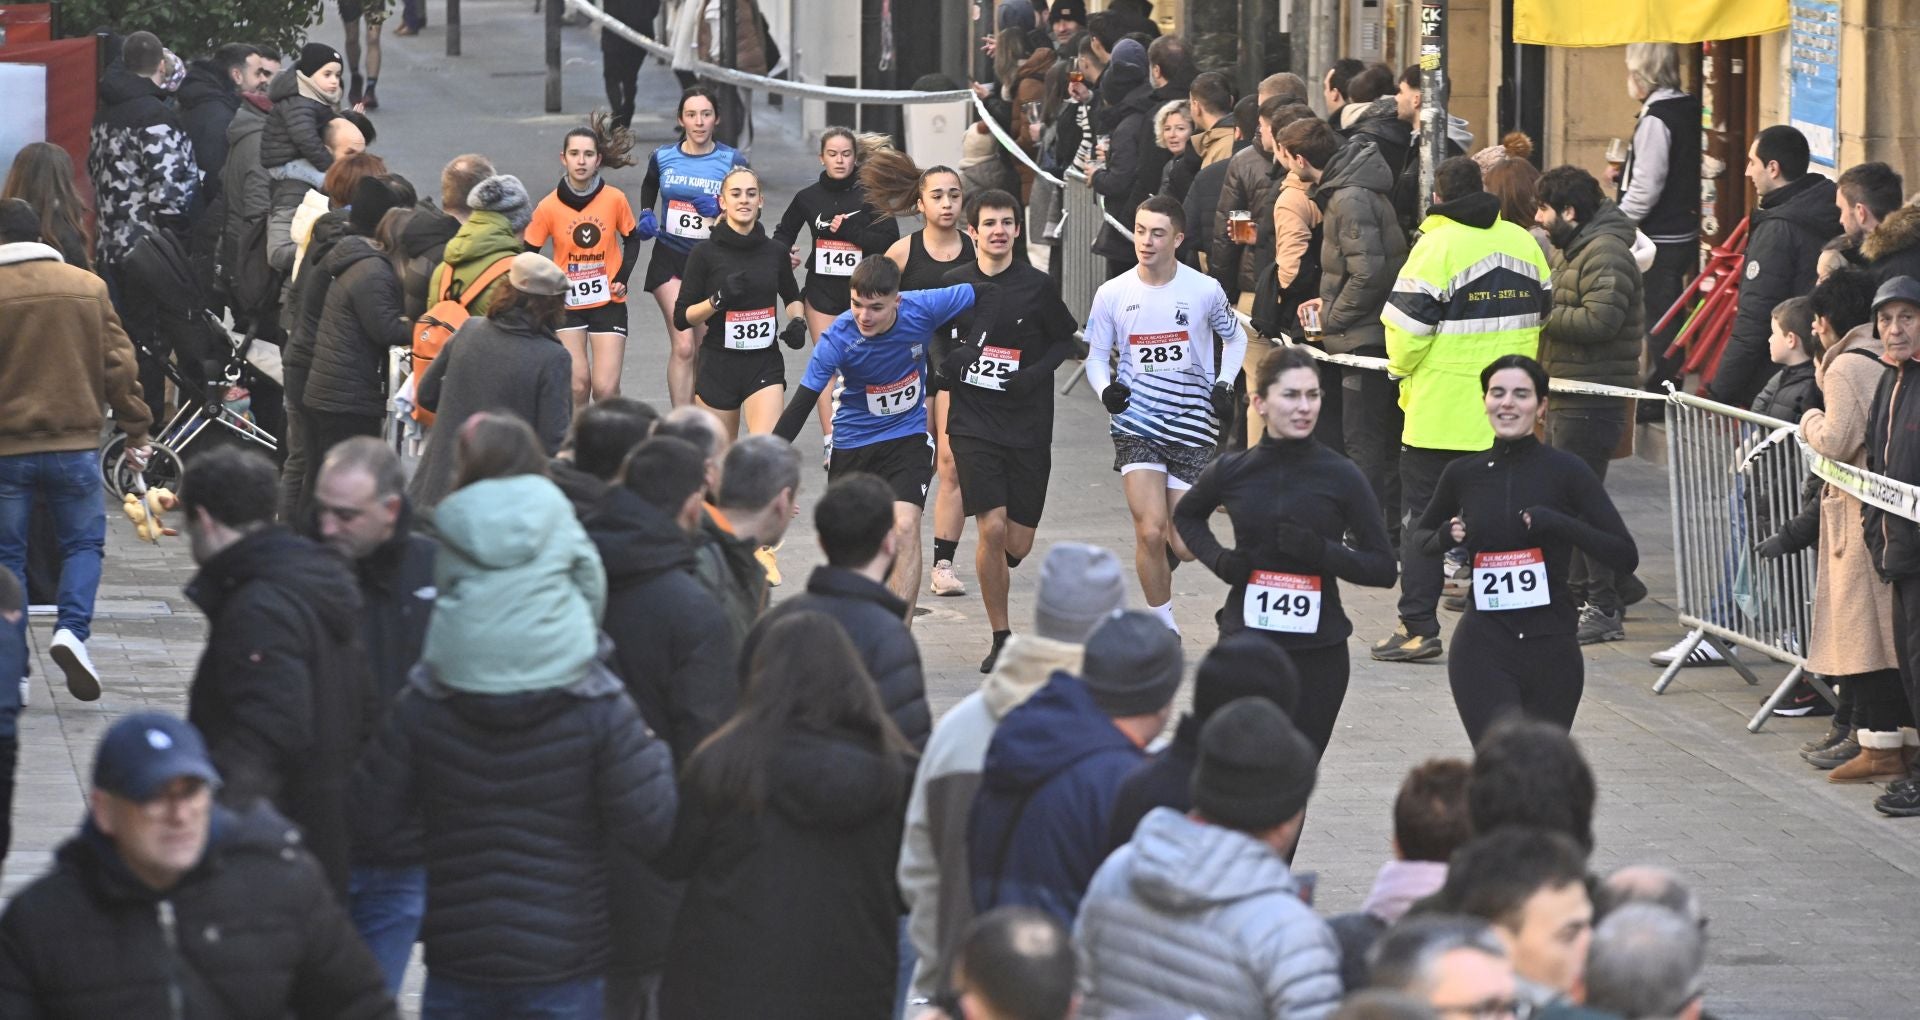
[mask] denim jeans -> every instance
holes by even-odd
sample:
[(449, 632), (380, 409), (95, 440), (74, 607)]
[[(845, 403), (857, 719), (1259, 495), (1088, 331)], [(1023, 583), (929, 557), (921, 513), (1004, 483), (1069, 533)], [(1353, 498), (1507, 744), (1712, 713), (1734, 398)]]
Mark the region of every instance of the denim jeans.
[(353, 865), (349, 878), (349, 910), (353, 924), (386, 976), (388, 991), (397, 995), (403, 981), (424, 913), (426, 890), (426, 874), (423, 866), (394, 867), (373, 865)]
[[(58, 628), (67, 629), (83, 641), (89, 636), (107, 528), (97, 454), (91, 450), (0, 456), (0, 564), (17, 576), (24, 590), (29, 520), (36, 492), (42, 495), (53, 519), (62, 562), (58, 600)], [(24, 634), (25, 616), (17, 626)]]
[(542, 984), (484, 984), (437, 977), (429, 970), (422, 1000), (421, 1020), (602, 1020), (605, 979), (596, 977)]

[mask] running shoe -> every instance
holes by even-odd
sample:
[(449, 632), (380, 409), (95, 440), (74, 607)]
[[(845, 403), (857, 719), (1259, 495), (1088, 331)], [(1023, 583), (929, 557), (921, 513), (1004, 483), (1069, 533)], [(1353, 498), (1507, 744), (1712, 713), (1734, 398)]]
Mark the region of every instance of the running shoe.
[(989, 652), (982, 662), (979, 671), (983, 674), (991, 674), (1007, 638), (1011, 634), (994, 634), (992, 641), (992, 646)]
[[(1682, 668), (1723, 665), (1728, 661), (1709, 643), (1702, 639), (1687, 656)], [(1683, 638), (1672, 646), (1649, 656), (1649, 661), (1654, 665), (1664, 667), (1671, 665), (1680, 655), (1687, 642), (1687, 638)]]
[(1582, 607), (1576, 636), (1579, 644), (1585, 645), (1611, 641), (1623, 640), (1626, 636), (1624, 628), (1624, 611), (1610, 613), (1590, 604)]
[(94, 701), (100, 699), (101, 689), (99, 674), (91, 661), (84, 643), (69, 630), (62, 628), (55, 631), (49, 650), (50, 657), (64, 671), (68, 690), (77, 699), (83, 701)]
[(935, 563), (931, 572), (930, 588), (933, 595), (944, 597), (964, 596), (967, 592), (964, 583), (957, 577), (951, 560), (940, 560)]
[(1895, 817), (1905, 817), (1920, 816), (1920, 780), (1910, 774), (1908, 777), (1895, 780), (1887, 786), (1886, 791), (1874, 802), (1874, 808), (1884, 814)]
[(1798, 718), (1805, 717), (1826, 717), (1834, 714), (1834, 707), (1803, 679), (1798, 681), (1787, 697), (1780, 702), (1771, 712), (1775, 716)]
[(1436, 636), (1413, 635), (1408, 632), (1405, 623), (1401, 623), (1392, 634), (1375, 643), (1371, 649), (1371, 657), (1378, 661), (1417, 661), (1437, 657), (1443, 652), (1442, 640)]

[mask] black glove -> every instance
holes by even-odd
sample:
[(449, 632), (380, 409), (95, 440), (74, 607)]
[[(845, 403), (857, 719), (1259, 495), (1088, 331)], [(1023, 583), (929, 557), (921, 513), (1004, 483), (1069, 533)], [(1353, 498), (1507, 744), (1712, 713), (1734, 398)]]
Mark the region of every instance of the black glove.
[(1130, 402), (1131, 391), (1129, 387), (1119, 382), (1114, 382), (1105, 388), (1101, 394), (1101, 401), (1110, 414), (1119, 414), (1126, 411)]
[(1567, 517), (1556, 509), (1544, 506), (1535, 506), (1527, 509), (1525, 513), (1531, 522), (1528, 527), (1529, 533), (1550, 536), (1560, 532)]
[(1210, 398), (1216, 419), (1223, 427), (1232, 421), (1235, 401), (1231, 384), (1226, 382), (1216, 382), (1210, 394)]
[(801, 349), (805, 344), (808, 336), (807, 327), (803, 318), (790, 318), (781, 333), (781, 339), (790, 349)]
[(1759, 557), (1770, 560), (1778, 559), (1790, 554), (1793, 550), (1791, 542), (1785, 532), (1775, 534), (1764, 541), (1757, 547), (1756, 552)]
[(1274, 526), (1273, 536), (1276, 550), (1284, 557), (1309, 569), (1318, 570), (1324, 561), (1327, 543), (1324, 538), (1311, 530), (1289, 521), (1281, 521)]
[(1054, 377), (1050, 369), (1040, 366), (1031, 366), (1014, 372), (1004, 380), (1005, 391), (1011, 394), (1026, 394), (1038, 391), (1051, 383)]
[(1216, 576), (1230, 585), (1242, 584), (1249, 580), (1253, 569), (1252, 557), (1235, 549), (1225, 549), (1217, 556), (1211, 566)]

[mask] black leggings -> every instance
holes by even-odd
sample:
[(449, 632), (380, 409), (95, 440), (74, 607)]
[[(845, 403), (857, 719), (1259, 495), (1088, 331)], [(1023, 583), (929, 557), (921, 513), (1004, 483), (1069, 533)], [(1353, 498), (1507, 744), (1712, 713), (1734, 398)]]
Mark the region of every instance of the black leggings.
[(1321, 648), (1287, 650), (1299, 676), (1300, 688), (1298, 705), (1292, 715), (1296, 728), (1313, 743), (1323, 757), (1349, 686), (1350, 663), (1347, 645), (1343, 642)]
[(1855, 728), (1878, 732), (1891, 732), (1902, 726), (1912, 725), (1906, 694), (1897, 668), (1831, 678), (1835, 682), (1854, 691), (1851, 725)]
[(1472, 743), (1477, 744), (1484, 733), (1498, 718), (1516, 711), (1570, 730), (1584, 689), (1584, 659), (1574, 633), (1518, 638), (1504, 625), (1474, 610), (1462, 616), (1454, 631), (1448, 657), (1448, 675), (1457, 710)]

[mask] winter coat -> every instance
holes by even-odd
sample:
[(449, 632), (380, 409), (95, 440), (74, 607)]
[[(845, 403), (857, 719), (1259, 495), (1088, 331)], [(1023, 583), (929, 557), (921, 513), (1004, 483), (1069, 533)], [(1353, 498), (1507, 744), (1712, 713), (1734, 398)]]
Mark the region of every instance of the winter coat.
[[(403, 276), (403, 288), (406, 300), (406, 317), (415, 321), (430, 307), (438, 301), (438, 294), (430, 289), (432, 278), (445, 257), (445, 248), (463, 225), (459, 220), (424, 201), (400, 233), (398, 254), (406, 260)], [(485, 308), (472, 308), (473, 314), (484, 314)]]
[(768, 768), (766, 803), (760, 812), (717, 800), (696, 778), (698, 755), (689, 769), (671, 850), (661, 861), (661, 871), (687, 881), (660, 990), (662, 1020), (836, 1020), (891, 1016), (897, 979), (898, 899), (893, 878), (911, 766), (878, 750), (870, 735), (790, 732), (778, 737)]
[[(1045, 96), (1045, 80), (1056, 59), (1055, 51), (1048, 46), (1035, 50), (1015, 71), (1012, 93), (1007, 98), (1010, 105), (1010, 124), (1008, 132), (1026, 155), (1039, 162), (1038, 144), (1029, 141), (1029, 123), (1025, 111), (1026, 102), (1042, 101)], [(1029, 202), (1035, 178), (1032, 170), (1016, 159), (1014, 168), (1020, 182), (1019, 197), (1024, 205)]]
[(1042, 689), (1006, 716), (992, 737), (982, 771), (981, 785), (970, 812), (967, 837), (969, 870), (976, 913), (1010, 904), (1036, 907), (1070, 924), (1096, 868), (1105, 856), (1112, 805), (1123, 779), (1146, 756), (1093, 701), (1081, 679), (1058, 671)]
[[(1891, 587), (1876, 574), (1873, 557), (1861, 525), (1863, 506), (1857, 498), (1836, 486), (1823, 485), (1819, 499), (1818, 557), (1807, 656), (1809, 669), (1827, 676), (1842, 676), (1898, 667)], [(1879, 358), (1882, 343), (1874, 336), (1873, 323), (1862, 323), (1822, 354), (1815, 380), (1823, 395), (1823, 406), (1806, 409), (1800, 419), (1800, 435), (1815, 453), (1858, 467), (1866, 466), (1874, 394), (1889, 369)]]
[(1192, 1012), (1214, 1020), (1313, 1020), (1334, 1014), (1342, 994), (1339, 947), (1330, 928), (1300, 898), (1299, 890), (1283, 856), (1251, 836), (1161, 808), (1149, 813), (1132, 842), (1113, 853), (1094, 878), (1075, 925), (1075, 941), (1087, 971), (1080, 977), (1087, 991), (1080, 1014), (1088, 1020)]
[(1193, 181), (1200, 168), (1199, 153), (1190, 145), (1183, 152), (1168, 159), (1163, 169), (1160, 185), (1156, 192), (1184, 203), (1192, 187)]
[[(527, 249), (503, 213), (477, 209), (446, 243), (441, 264), (434, 271), (429, 282), (430, 304), (438, 300), (445, 274), (451, 271), (454, 281), (450, 294), (456, 301), (474, 281), (501, 258), (509, 258)], [(485, 315), (505, 284), (505, 277), (501, 277), (488, 285), (468, 306), (472, 315)]]
[[(1218, 280), (1231, 298), (1255, 292), (1259, 267), (1273, 263), (1274, 242), (1271, 222), (1263, 223), (1260, 211), (1271, 207), (1283, 178), (1276, 174), (1272, 155), (1261, 151), (1257, 145), (1249, 145), (1227, 159), (1225, 177), (1212, 216), (1209, 274)], [(1250, 246), (1234, 244), (1228, 230), (1229, 215), (1234, 209), (1253, 212), (1256, 226), (1256, 242)]]
[(1322, 213), (1323, 235), (1321, 250), (1321, 319), (1325, 348), (1336, 353), (1384, 353), (1385, 335), (1380, 318), (1408, 252), (1404, 233), (1399, 229), (1389, 197), (1394, 174), (1371, 140), (1360, 138), (1348, 142), (1329, 160), (1312, 194)]
[(378, 966), (290, 824), (264, 805), (240, 815), (215, 806), (207, 848), (200, 862), (166, 893), (155, 892), (131, 873), (108, 838), (88, 822), (56, 852), (53, 868), (15, 896), (0, 923), (0, 1016), (25, 1020), (94, 1020), (109, 1017), (293, 1017), (321, 1020), (399, 1017)]
[(117, 426), (127, 434), (129, 445), (144, 444), (153, 417), (143, 397), (132, 343), (123, 328), (100, 276), (63, 263), (55, 248), (35, 242), (0, 243), (0, 457), (43, 452), (89, 451), (99, 446), (105, 422), (101, 407), (111, 405)]
[[(1558, 250), (1552, 260), (1552, 306), (1540, 334), (1538, 358), (1553, 378), (1630, 387), (1637, 385), (1645, 322), (1642, 277), (1631, 252), (1637, 228), (1611, 201), (1603, 201), (1590, 222), (1582, 225), (1566, 249)], [(1614, 398), (1556, 394), (1553, 404), (1559, 409), (1613, 402)]]
[[(753, 0), (732, 0), (735, 8), (736, 42), (733, 61), (728, 65), (736, 70), (757, 75), (766, 75), (770, 69), (763, 27), (765, 22)], [(719, 21), (719, 3), (725, 0), (705, 0), (706, 15), (699, 20), (696, 39), (697, 51), (709, 62), (720, 63), (724, 53), (715, 36)]]
[(577, 678), (509, 693), (484, 693), (438, 680), (432, 667), (423, 666), (397, 700), (379, 737), (355, 775), (357, 834), (374, 843), (415, 817), (423, 824), (427, 867), (427, 907), (421, 930), (429, 970), (464, 982), (534, 985), (602, 975), (609, 959), (608, 882), (610, 846), (646, 860), (658, 854), (670, 837), (677, 800), (670, 749), (648, 730), (617, 677), (597, 664)]
[(936, 993), (948, 970), (943, 962), (974, 915), (966, 849), (968, 819), (991, 737), (1000, 720), (1039, 689), (1056, 670), (1077, 675), (1082, 666), (1083, 646), (1032, 635), (1013, 635), (1003, 647), (989, 678), (942, 717), (928, 741), (914, 777), (898, 869), (900, 891), (909, 909), (908, 931), (919, 956), (912, 983), (915, 996)]
[[(1817, 258), (1824, 245), (1841, 232), (1833, 180), (1811, 171), (1798, 180), (1761, 197), (1750, 217), (1743, 277), (1739, 286), (1736, 315), (1727, 349), (1745, 348), (1757, 352), (1754, 356), (1764, 365), (1773, 308), (1790, 297), (1807, 294), (1815, 284)], [(1749, 393), (1728, 394), (1716, 376), (1715, 399), (1735, 398), (1741, 404), (1747, 403)]]
[(334, 278), (322, 268), (331, 252), (347, 234), (347, 215), (345, 210), (336, 210), (315, 221), (307, 248), (306, 271), (290, 286), (284, 308), (288, 321), (288, 336), (282, 351), (287, 397), (298, 407), (304, 399), (305, 380), (313, 363), (318, 334)]
[(744, 646), (753, 623), (766, 608), (769, 591), (765, 570), (756, 558), (757, 543), (735, 537), (722, 511), (708, 504), (700, 528), (692, 537), (695, 554), (694, 574), (721, 605), (725, 622), (736, 646)]
[[(1880, 381), (1872, 404), (1867, 446), (1867, 469), (1905, 483), (1920, 483), (1920, 400), (1914, 396), (1915, 387), (1920, 387), (1920, 361), (1910, 359), (1887, 371)], [(1862, 513), (1865, 538), (1879, 576), (1891, 582), (1907, 582), (1920, 575), (1920, 525), (1910, 518), (1868, 504)]]
[(1187, 225), (1186, 238), (1181, 247), (1181, 254), (1196, 264), (1200, 258), (1211, 257), (1214, 221), (1225, 179), (1231, 163), (1229, 159), (1200, 169), (1194, 175), (1183, 198)]
[(149, 79), (116, 66), (109, 69), (99, 80), (97, 108), (90, 135), (87, 165), (95, 191), (99, 261), (106, 266), (118, 265), (144, 233), (161, 226), (181, 227), (191, 208), (201, 180), (193, 143), (168, 105), (166, 92)]
[(399, 279), (385, 254), (364, 237), (350, 234), (339, 241), (319, 266), (331, 279), (315, 335), (313, 359), (303, 399), (307, 411), (376, 418), (385, 415), (388, 348), (411, 346), (411, 324), (404, 317), (404, 300)]
[(272, 180), (263, 168), (262, 177), (267, 179), (268, 213), (267, 259), (271, 267), (288, 275), (288, 292), (305, 269), (304, 256), (309, 244), (301, 238), (309, 232), (312, 223), (329, 210), (330, 202), (323, 193), (296, 179)]
[[(1104, 222), (1095, 244), (1095, 253), (1109, 259), (1132, 259), (1131, 229), (1136, 202), (1131, 197), (1136, 179), (1141, 175), (1149, 154), (1139, 148), (1144, 141), (1149, 147), (1154, 91), (1144, 72), (1130, 65), (1111, 65), (1100, 82), (1101, 106), (1095, 116), (1095, 133), (1109, 138), (1106, 166), (1091, 177), (1090, 186), (1104, 203), (1106, 212), (1128, 229), (1126, 237)], [(1156, 171), (1150, 183), (1157, 185), (1160, 180)]]
[(217, 180), (226, 161), (228, 128), (241, 103), (240, 93), (224, 70), (206, 61), (194, 61), (176, 93), (182, 127), (192, 143), (197, 163), (208, 183)]
[(243, 102), (229, 121), (225, 141), (225, 154), (220, 174), (221, 190), (227, 206), (223, 222), (220, 253), (222, 265), (229, 265), (237, 258), (249, 223), (269, 214), (271, 203), (270, 181), (260, 163), (258, 155), (268, 113), (251, 102)]
[(579, 680), (596, 660), (598, 637), (605, 606), (606, 582), (600, 559), (563, 494), (546, 477), (517, 475), (474, 482), (449, 495), (434, 511), (434, 528), (440, 544), (435, 571), (437, 598), (421, 661), (450, 686), (480, 692), (501, 692), (550, 687)]
[(1754, 400), (1751, 410), (1756, 413), (1791, 423), (1798, 421), (1807, 408), (1819, 403), (1819, 390), (1816, 384), (1816, 362), (1809, 361), (1800, 364), (1786, 366), (1775, 372)]
[(1892, 212), (1875, 227), (1860, 244), (1860, 253), (1879, 284), (1902, 275), (1920, 279), (1920, 206), (1903, 205)]
[(268, 98), (275, 104), (264, 131), (261, 149), (262, 166), (270, 170), (303, 158), (323, 174), (331, 165), (334, 159), (321, 138), (323, 125), (336, 111), (333, 106), (300, 92), (297, 69), (290, 67), (269, 83)]
[(437, 415), (418, 469), (409, 485), (409, 493), (421, 506), (436, 506), (453, 487), (459, 430), (472, 415), (483, 412), (506, 412), (530, 424), (549, 457), (558, 452), (565, 439), (572, 417), (572, 359), (553, 332), (517, 312), (502, 318), (469, 317), (429, 365), (416, 387), (415, 403)]
[(188, 693), (187, 717), (200, 731), (223, 778), (222, 800), (237, 807), (264, 799), (304, 830), (306, 842), (344, 902), (348, 864), (348, 780), (366, 733), (365, 652), (361, 642), (361, 599), (348, 564), (336, 553), (277, 525), (251, 533), (207, 560), (185, 591), (209, 619), (208, 637)]
[(1365, 105), (1351, 104), (1340, 111), (1341, 134), (1349, 140), (1364, 138), (1372, 141), (1397, 179), (1408, 162), (1413, 142), (1412, 125), (1400, 119), (1395, 96), (1383, 96)]
[(1142, 820), (1155, 808), (1167, 807), (1184, 813), (1192, 807), (1191, 777), (1198, 760), (1198, 746), (1201, 721), (1189, 712), (1179, 719), (1171, 742), (1132, 770), (1123, 780), (1116, 794), (1107, 839), (1109, 850), (1117, 849), (1132, 840)]
[(812, 571), (804, 594), (785, 600), (766, 614), (762, 623), (756, 625), (742, 648), (740, 662), (751, 663), (761, 634), (772, 619), (795, 612), (812, 611), (825, 613), (841, 624), (874, 682), (885, 710), (916, 750), (925, 747), (932, 725), (918, 647), (904, 623), (908, 606), (885, 586), (845, 568), (822, 565)]
[(1398, 922), (1416, 903), (1436, 895), (1444, 885), (1447, 868), (1446, 862), (1393, 859), (1383, 864), (1360, 910), (1329, 917), (1327, 921), (1340, 945), (1342, 985), (1349, 989), (1365, 988), (1370, 980), (1370, 970), (1366, 958), (1372, 947), (1390, 926)]
[(1224, 115), (1210, 128), (1191, 137), (1188, 150), (1197, 153), (1201, 168), (1228, 158), (1234, 153), (1238, 128), (1232, 113)]

